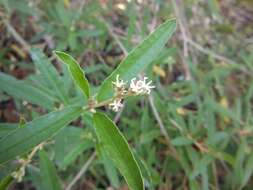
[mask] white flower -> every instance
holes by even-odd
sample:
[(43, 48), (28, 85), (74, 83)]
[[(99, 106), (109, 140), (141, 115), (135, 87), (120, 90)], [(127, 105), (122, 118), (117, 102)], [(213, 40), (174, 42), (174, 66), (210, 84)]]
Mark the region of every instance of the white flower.
[(17, 179), (18, 182), (21, 182), (25, 174), (25, 167), (22, 166), (18, 171), (16, 171), (12, 172), (12, 177), (16, 179)]
[(152, 88), (155, 88), (155, 86), (151, 86), (152, 81), (150, 81), (146, 83), (146, 80), (149, 78), (145, 77), (143, 78), (145, 79), (136, 81), (136, 78), (134, 78), (131, 80), (130, 87), (131, 92), (132, 92), (138, 95), (145, 94), (150, 94)]
[(122, 109), (123, 105), (121, 102), (121, 99), (117, 99), (115, 100), (111, 103), (109, 104), (109, 108), (113, 110), (114, 112), (118, 112), (121, 107)]
[(114, 85), (116, 86), (114, 87), (121, 89), (119, 88), (124, 88), (124, 86), (125, 86), (127, 82), (122, 81), (124, 80), (119, 79), (119, 75), (116, 76), (116, 81), (111, 83)]
[(140, 94), (142, 92), (142, 88), (141, 90), (142, 86), (142, 81), (140, 81), (140, 80), (136, 82), (136, 78), (133, 78), (131, 81), (130, 86), (130, 90), (135, 93), (138, 94)]
[(149, 78), (145, 77), (144, 78), (142, 85), (142, 90), (144, 94), (150, 94), (151, 90), (151, 89), (155, 88), (155, 86), (151, 86), (152, 80), (150, 80), (150, 81), (146, 83), (146, 80)]

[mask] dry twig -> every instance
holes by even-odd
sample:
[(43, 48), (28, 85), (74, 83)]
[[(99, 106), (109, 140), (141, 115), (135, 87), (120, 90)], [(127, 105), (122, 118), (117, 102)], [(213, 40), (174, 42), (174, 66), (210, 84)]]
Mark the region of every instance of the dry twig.
[(81, 169), (74, 178), (69, 184), (66, 188), (65, 190), (71, 190), (71, 189), (74, 185), (83, 175), (87, 170), (90, 165), (95, 158), (96, 156), (96, 152), (93, 152), (89, 158), (85, 163)]

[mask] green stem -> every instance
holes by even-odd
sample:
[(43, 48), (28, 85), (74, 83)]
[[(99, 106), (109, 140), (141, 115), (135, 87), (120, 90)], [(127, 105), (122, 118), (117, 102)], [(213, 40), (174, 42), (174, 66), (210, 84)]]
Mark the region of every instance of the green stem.
[(6, 190), (7, 188), (14, 179), (11, 175), (6, 176), (4, 179), (1, 180), (0, 185), (0, 190)]
[(98, 103), (93, 105), (94, 106), (85, 106), (84, 105), (83, 110), (87, 110), (94, 109), (100, 107), (102, 107), (108, 105), (114, 101), (114, 100), (118, 98), (123, 99), (129, 96), (133, 96), (132, 95), (131, 93), (128, 93), (124, 95), (116, 95), (113, 97), (109, 99)]

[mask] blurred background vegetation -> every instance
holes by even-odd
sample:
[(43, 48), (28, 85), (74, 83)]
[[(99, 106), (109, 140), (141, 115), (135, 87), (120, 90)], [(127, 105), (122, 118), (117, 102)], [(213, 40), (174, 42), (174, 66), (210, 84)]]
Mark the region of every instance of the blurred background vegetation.
[[(252, 174), (253, 170), (253, 55), (253, 0), (98, 0), (0, 0), (0, 6), (0, 101), (0, 138), (23, 123), (58, 107), (61, 103), (55, 105), (36, 99), (36, 91), (44, 91), (51, 99), (64, 98), (55, 96), (54, 88), (42, 82), (43, 74), (37, 59), (45, 59), (44, 69), (56, 68), (67, 95), (66, 104), (78, 104), (83, 102), (82, 97), (74, 88), (65, 67), (57, 61), (51, 51), (56, 50), (64, 50), (77, 59), (86, 73), (95, 93), (96, 88), (113, 70), (131, 49), (139, 43), (161, 23), (167, 19), (177, 17), (178, 29), (167, 46), (146, 70), (145, 74), (153, 80), (156, 87), (150, 98), (128, 98), (125, 107), (119, 114), (110, 113), (133, 148), (143, 173), (147, 189), (171, 190), (244, 189), (253, 190)], [(63, 187), (68, 186), (88, 160), (88, 167), (71, 189), (115, 189), (126, 190), (127, 188), (122, 178), (104, 154), (94, 156), (94, 146), (92, 142), (92, 124), (90, 115), (86, 114), (63, 130), (46, 145), (46, 150), (57, 169)], [(11, 184), (11, 190), (32, 189), (42, 190), (37, 156), (26, 169), (26, 175), (21, 183)], [(0, 166), (0, 178), (11, 172), (16, 163), (12, 163), (7, 166)], [(30, 50), (31, 46), (42, 50), (37, 58)]]

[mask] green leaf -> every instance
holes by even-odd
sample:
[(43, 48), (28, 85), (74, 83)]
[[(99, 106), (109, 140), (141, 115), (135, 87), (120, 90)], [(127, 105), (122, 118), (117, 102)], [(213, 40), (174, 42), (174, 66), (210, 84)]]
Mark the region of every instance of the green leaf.
[(6, 136), (10, 133), (17, 129), (18, 127), (18, 123), (0, 123), (0, 139)]
[(121, 78), (125, 80), (129, 80), (134, 77), (144, 69), (148, 65), (153, 61), (165, 45), (174, 32), (176, 28), (176, 20), (172, 19), (167, 21), (161, 25), (152, 33), (139, 45), (129, 53), (129, 54), (111, 74), (103, 83), (97, 96), (97, 100), (100, 101), (110, 98), (113, 94), (112, 81), (114, 81), (117, 75), (119, 74)]
[(236, 161), (235, 160), (233, 156), (225, 152), (220, 151), (213, 147), (209, 147), (211, 146), (207, 147), (209, 148), (209, 154), (218, 159), (223, 160), (230, 164), (230, 165), (234, 166)]
[(0, 140), (0, 164), (14, 158), (19, 155), (25, 153), (37, 145), (51, 137), (56, 134), (59, 130), (78, 117), (82, 112), (82, 107), (66, 107), (67, 108), (47, 114), (36, 119), (26, 124), (26, 126), (18, 129), (11, 133), (7, 136)]
[(209, 155), (204, 155), (203, 158), (199, 159), (201, 160), (196, 159), (194, 164), (194, 168), (192, 172), (189, 177), (190, 177), (191, 180), (195, 179), (209, 164), (211, 164), (214, 159), (215, 158), (213, 158)]
[(43, 185), (42, 185), (43, 183), (41, 179), (41, 174), (40, 170), (36, 167), (30, 164), (31, 165), (28, 165), (26, 169), (27, 169), (27, 174), (26, 172), (27, 180), (30, 180), (35, 188), (37, 190), (43, 190)]
[(174, 139), (170, 142), (175, 146), (181, 146), (190, 145), (194, 143), (194, 141), (185, 137), (178, 137)]
[(97, 150), (98, 154), (101, 159), (102, 162), (104, 166), (105, 172), (110, 182), (111, 186), (115, 188), (116, 189), (118, 189), (120, 185), (120, 182), (118, 172), (116, 168), (113, 164), (112, 160), (108, 157), (105, 151), (102, 147), (102, 145), (98, 144), (97, 146)]
[(40, 168), (40, 172), (43, 189), (54, 190), (61, 190), (62, 188), (61, 186), (59, 176), (58, 178), (56, 170), (54, 166), (54, 165), (48, 157), (45, 151), (41, 150), (39, 153), (40, 163), (39, 161)]
[(0, 190), (4, 190), (7, 189), (10, 184), (14, 179), (11, 175), (9, 175), (7, 176), (0, 181)]
[(57, 96), (65, 105), (68, 104), (68, 96), (63, 84), (64, 83), (57, 71), (56, 69), (46, 56), (43, 53), (40, 49), (32, 48), (31, 51), (31, 55), (32, 59), (40, 73), (43, 77), (43, 81), (41, 81), (41, 82), (46, 84), (50, 89), (54, 91)]
[(92, 143), (90, 142), (85, 141), (81, 143), (72, 149), (69, 153), (64, 156), (63, 161), (61, 167), (65, 168), (76, 160), (77, 157), (86, 150), (92, 147)]
[(251, 153), (245, 164), (245, 167), (242, 179), (241, 188), (242, 190), (244, 186), (247, 185), (247, 184), (249, 181), (252, 175), (253, 171), (253, 154)]
[(55, 157), (54, 159), (57, 165), (61, 168), (65, 168), (73, 162), (78, 156), (79, 155), (86, 150), (92, 147), (94, 143), (88, 138), (84, 136), (89, 134), (89, 132), (88, 131), (81, 128), (77, 127), (68, 126), (60, 130), (60, 131), (56, 136), (54, 145)]
[(54, 52), (61, 61), (67, 65), (70, 72), (75, 82), (80, 88), (82, 90), (83, 94), (87, 96), (88, 99), (90, 95), (90, 93), (89, 84), (87, 79), (86, 79), (84, 71), (82, 69), (75, 59), (71, 56), (63, 52), (59, 51), (54, 51)]
[(108, 156), (113, 162), (120, 172), (124, 177), (131, 190), (143, 190), (144, 186), (142, 177), (140, 169), (134, 157), (126, 140), (122, 134), (112, 121), (105, 115), (101, 113), (95, 113), (93, 117), (95, 131), (102, 146), (100, 147), (106, 152)]
[(17, 80), (17, 79), (9, 75), (0, 72), (0, 91), (4, 91), (5, 92), (11, 96), (20, 100), (25, 100), (33, 104), (39, 105), (43, 107), (48, 109), (52, 109), (54, 106), (55, 99), (54, 99), (47, 94), (45, 93), (35, 86), (26, 82), (21, 80)]

